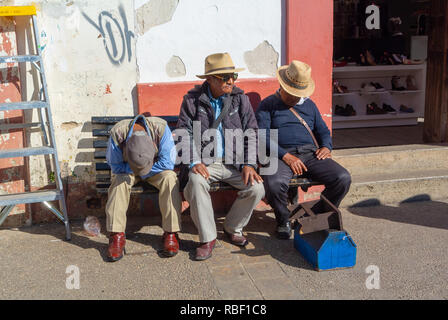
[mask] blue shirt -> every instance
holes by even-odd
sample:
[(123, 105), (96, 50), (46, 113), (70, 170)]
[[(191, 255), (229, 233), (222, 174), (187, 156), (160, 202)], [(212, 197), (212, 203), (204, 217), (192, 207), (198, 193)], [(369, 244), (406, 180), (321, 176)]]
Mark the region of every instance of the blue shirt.
[[(144, 179), (148, 178), (156, 174), (166, 170), (173, 170), (176, 158), (176, 151), (172, 133), (167, 124), (162, 137), (158, 149), (157, 161), (153, 165), (150, 172), (146, 175), (140, 178)], [(122, 150), (117, 146), (110, 136), (108, 143), (106, 154), (106, 158), (107, 162), (111, 168), (112, 173), (117, 174), (129, 174), (133, 173), (128, 163), (124, 162)], [(126, 138), (126, 142), (133, 133), (133, 124)], [(147, 133), (151, 138), (151, 135), (145, 121), (143, 121)]]
[[(258, 123), (260, 129), (266, 129), (266, 137), (269, 137), (270, 129), (278, 129), (278, 155), (280, 159), (287, 153), (287, 149), (310, 144), (315, 145), (310, 134), (297, 118), (289, 109), (290, 107), (284, 104), (282, 100), (276, 95), (271, 95), (261, 102), (256, 112), (256, 116)], [(300, 105), (293, 106), (295, 109), (308, 125), (314, 134), (320, 147), (326, 147), (332, 151), (332, 144), (330, 132), (321, 115), (316, 105), (311, 99), (307, 99)], [(269, 150), (269, 138), (267, 142), (267, 150)]]
[[(222, 122), (221, 122), (218, 127), (216, 133), (216, 142), (217, 150), (215, 150), (215, 154), (217, 158), (224, 158), (225, 142), (223, 137), (224, 137)], [(209, 87), (208, 88), (208, 95), (212, 109), (213, 109), (215, 116), (215, 120), (218, 118), (222, 111), (223, 103), (223, 95), (215, 99), (212, 94)], [(195, 165), (201, 162), (199, 161), (200, 162), (195, 162), (191, 164), (190, 165), (190, 169)]]
[[(218, 125), (217, 132), (217, 148), (216, 153), (215, 153), (217, 158), (223, 158), (224, 156), (224, 152), (225, 148), (224, 144), (222, 122)], [(212, 96), (209, 86), (208, 89), (208, 95), (210, 99), (210, 102), (215, 114), (215, 120), (218, 118), (221, 113), (223, 104), (222, 98), (223, 96), (218, 97), (217, 99), (213, 98), (213, 94)]]

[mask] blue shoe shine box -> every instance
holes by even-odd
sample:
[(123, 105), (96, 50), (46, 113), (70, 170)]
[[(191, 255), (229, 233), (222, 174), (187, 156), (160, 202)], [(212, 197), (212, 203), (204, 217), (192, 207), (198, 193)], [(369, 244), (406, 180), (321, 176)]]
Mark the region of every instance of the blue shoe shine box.
[(351, 237), (346, 231), (334, 230), (327, 230), (315, 232), (307, 234), (300, 234), (298, 229), (296, 228), (294, 232), (294, 246), (311, 265), (313, 266), (315, 270), (319, 271), (343, 268), (349, 268), (355, 266), (356, 262), (356, 257), (357, 247)]

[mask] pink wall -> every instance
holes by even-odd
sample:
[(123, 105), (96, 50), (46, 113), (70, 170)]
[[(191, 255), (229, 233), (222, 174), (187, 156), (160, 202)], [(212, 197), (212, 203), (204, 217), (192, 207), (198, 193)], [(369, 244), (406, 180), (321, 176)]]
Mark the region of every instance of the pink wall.
[(308, 63), (312, 68), (312, 76), (316, 83), (316, 89), (312, 99), (317, 105), (326, 122), (330, 129), (332, 124), (331, 118), (324, 115), (331, 115), (332, 83), (332, 66), (333, 44), (333, 1), (325, 0), (287, 0), (286, 3), (286, 58), (288, 63), (294, 60), (298, 60)]

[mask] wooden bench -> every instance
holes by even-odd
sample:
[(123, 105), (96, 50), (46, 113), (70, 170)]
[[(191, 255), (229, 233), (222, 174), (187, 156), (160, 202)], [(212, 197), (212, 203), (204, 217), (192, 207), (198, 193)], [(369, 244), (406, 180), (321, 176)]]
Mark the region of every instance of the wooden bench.
[[(91, 118), (92, 128), (92, 134), (94, 138), (93, 145), (95, 149), (94, 155), (96, 174), (96, 189), (99, 194), (107, 194), (111, 181), (111, 171), (109, 166), (106, 162), (106, 151), (110, 130), (116, 123), (124, 119), (131, 119), (135, 117), (131, 116), (111, 117), (97, 117), (95, 116)], [(158, 204), (158, 197), (151, 197), (159, 191), (154, 187), (144, 182), (141, 182), (132, 188), (130, 193), (140, 195), (142, 200), (146, 194), (148, 195)], [(295, 195), (294, 189), (299, 187), (306, 188), (315, 185), (321, 184), (299, 176), (294, 176), (290, 181), (290, 201)], [(237, 190), (225, 182), (213, 182), (210, 187), (210, 192), (215, 192), (225, 190)], [(158, 116), (166, 121), (171, 129), (174, 130), (178, 120), (178, 116)]]

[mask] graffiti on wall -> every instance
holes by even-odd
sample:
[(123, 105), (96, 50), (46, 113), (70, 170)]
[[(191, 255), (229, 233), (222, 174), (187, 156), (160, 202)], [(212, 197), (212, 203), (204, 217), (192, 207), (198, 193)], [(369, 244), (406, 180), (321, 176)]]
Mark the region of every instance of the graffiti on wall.
[(129, 30), (125, 10), (121, 4), (118, 9), (119, 13), (121, 19), (117, 19), (109, 11), (102, 11), (98, 17), (98, 24), (94, 21), (83, 12), (82, 14), (87, 21), (99, 31), (104, 43), (105, 50), (111, 63), (115, 65), (120, 65), (125, 60), (126, 56), (129, 63), (132, 57), (132, 52), (131, 39), (136, 35), (131, 31)]

